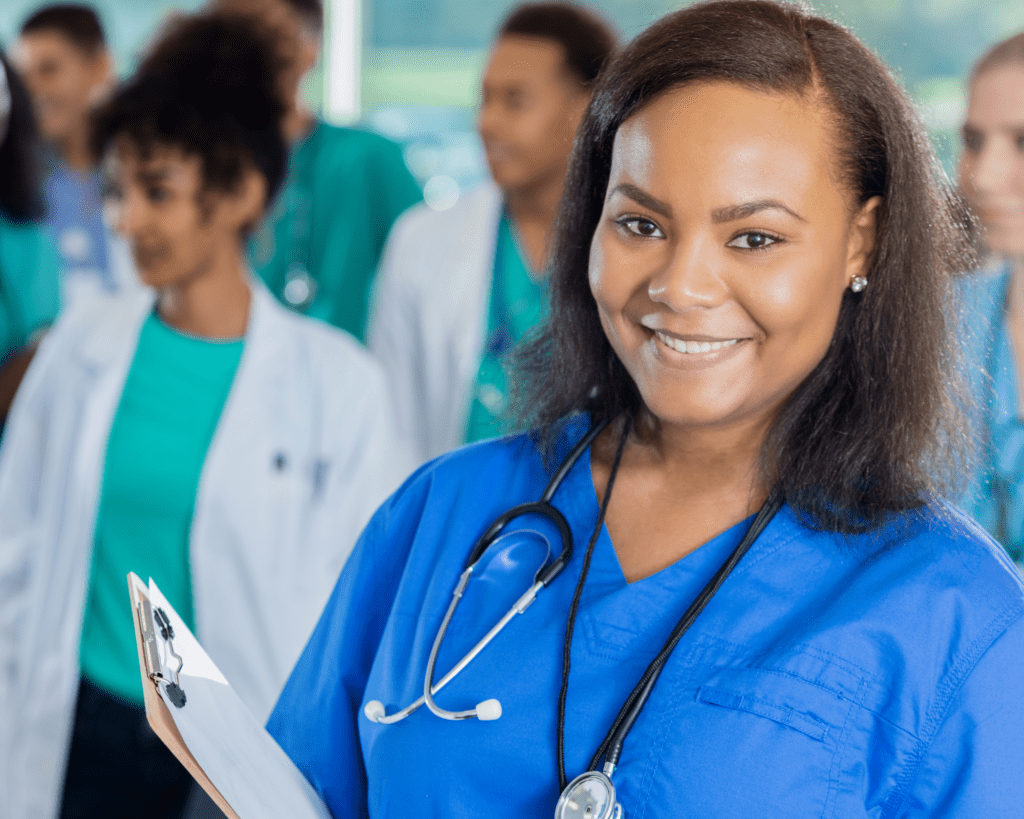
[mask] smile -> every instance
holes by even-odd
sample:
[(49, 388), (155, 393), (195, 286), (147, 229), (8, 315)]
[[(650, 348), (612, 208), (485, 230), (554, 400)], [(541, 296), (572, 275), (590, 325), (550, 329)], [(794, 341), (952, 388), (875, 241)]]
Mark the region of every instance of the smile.
[(732, 339), (717, 341), (688, 341), (671, 337), (661, 332), (655, 332), (657, 338), (665, 345), (681, 353), (692, 354), (713, 352), (725, 348), (730, 347), (738, 343), (740, 339)]

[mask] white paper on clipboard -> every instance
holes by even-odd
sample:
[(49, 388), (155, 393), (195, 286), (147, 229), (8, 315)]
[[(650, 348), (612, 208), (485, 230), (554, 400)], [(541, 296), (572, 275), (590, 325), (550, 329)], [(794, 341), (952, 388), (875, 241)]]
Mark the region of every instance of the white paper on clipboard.
[[(330, 813), (315, 791), (291, 760), (251, 713), (150, 578), (149, 595), (153, 610), (163, 609), (173, 628), (173, 648), (183, 661), (178, 682), (186, 697), (185, 707), (177, 708), (168, 697), (162, 686), (157, 687), (182, 738), (201, 768), (240, 819), (330, 819)], [(167, 653), (165, 645), (161, 651), (166, 668)]]

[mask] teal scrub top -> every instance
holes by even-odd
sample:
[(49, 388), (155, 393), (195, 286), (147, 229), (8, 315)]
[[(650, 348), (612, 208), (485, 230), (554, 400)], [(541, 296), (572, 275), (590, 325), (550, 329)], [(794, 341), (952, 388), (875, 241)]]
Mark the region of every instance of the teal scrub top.
[(189, 627), (195, 631), (189, 553), (190, 525), (203, 464), (242, 353), (243, 341), (214, 341), (187, 336), (165, 326), (154, 313), (145, 322), (112, 426), (105, 460), (80, 652), (81, 673), (93, 683), (124, 700), (142, 705), (143, 699), (130, 607), (126, 605), (125, 576), (132, 570), (144, 580), (152, 577)]
[(406, 166), (399, 146), (376, 134), (317, 122), (310, 134), (295, 147), (290, 162), (289, 175), (271, 213), (258, 231), (249, 249), (252, 266), (278, 298), (287, 306), (364, 338), (372, 280), (390, 228), (400, 213), (421, 199), (421, 192)]
[(531, 276), (506, 213), (499, 222), (489, 309), (486, 341), (475, 385), (466, 434), (467, 443), (494, 437), (504, 433), (509, 396), (505, 366), (513, 349), (542, 318), (544, 290)]
[(28, 342), (33, 333), (51, 324), (60, 310), (59, 282), (60, 263), (55, 249), (42, 224), (35, 222), (14, 222), (0, 212), (0, 362), (10, 354)]

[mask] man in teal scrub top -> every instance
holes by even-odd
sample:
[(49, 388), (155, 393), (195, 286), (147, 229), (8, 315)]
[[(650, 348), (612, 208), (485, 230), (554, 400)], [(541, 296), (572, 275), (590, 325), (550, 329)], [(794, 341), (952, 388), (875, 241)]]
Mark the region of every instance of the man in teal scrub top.
[(598, 73), (616, 47), (616, 36), (602, 19), (573, 3), (529, 3), (514, 10), (502, 25), (485, 70), (478, 126), (493, 181), (467, 192), (452, 208), (438, 212), (422, 204), (402, 217), (391, 234), (378, 280), (369, 335), (370, 347), (388, 372), (400, 425), (424, 460), (458, 445), (503, 433), (509, 396), (503, 365), (512, 349), (540, 319), (543, 301), (544, 261), (577, 128)]
[(382, 137), (365, 131), (329, 125), (304, 107), (298, 97), (302, 77), (315, 65), (320, 51), (324, 9), (320, 0), (218, 0), (217, 7), (251, 9), (277, 28), (293, 66), (288, 87), (292, 105), (283, 128), (292, 145), (289, 175), (273, 209), (250, 244), (250, 260), (257, 273), (286, 305), (309, 316), (319, 318), (362, 339), (365, 334), (367, 306), (372, 281), (390, 226), (404, 210), (421, 199), (420, 189), (405, 165), (400, 148)]

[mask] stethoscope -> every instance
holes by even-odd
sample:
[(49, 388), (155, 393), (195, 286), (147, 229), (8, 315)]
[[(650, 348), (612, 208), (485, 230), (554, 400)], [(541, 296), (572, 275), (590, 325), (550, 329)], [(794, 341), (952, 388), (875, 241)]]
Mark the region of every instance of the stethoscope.
[[(498, 517), (477, 541), (454, 590), (453, 597), (433, 643), (425, 672), (423, 696), (402, 710), (388, 716), (382, 703), (376, 699), (365, 704), (364, 715), (371, 721), (382, 724), (396, 723), (426, 704), (431, 713), (448, 720), (476, 718), (486, 721), (501, 717), (500, 701), (490, 698), (465, 711), (450, 711), (439, 707), (432, 697), (468, 665), (516, 615), (524, 612), (539, 592), (560, 574), (573, 556), (573, 539), (567, 521), (550, 502), (563, 481), (608, 422), (595, 423), (559, 466), (539, 501), (518, 505)], [(600, 534), (630, 428), (627, 420), (614, 459), (599, 515), (585, 554), (581, 574), (575, 590), (567, 624), (558, 723), (558, 758), (561, 793), (555, 808), (555, 819), (622, 819), (623, 811), (611, 778), (617, 766), (627, 736), (648, 699), (672, 651), (782, 505), (780, 494), (772, 492), (741, 541), (682, 616), (663, 646), (630, 693), (585, 772), (568, 783), (564, 768), (565, 705), (571, 661), (571, 645), (577, 610), (595, 545)], [(513, 520), (536, 513), (554, 522), (562, 539), (562, 554), (539, 570), (532, 585), (486, 635), (437, 683), (433, 683), (435, 664), (446, 630), (484, 552)]]

